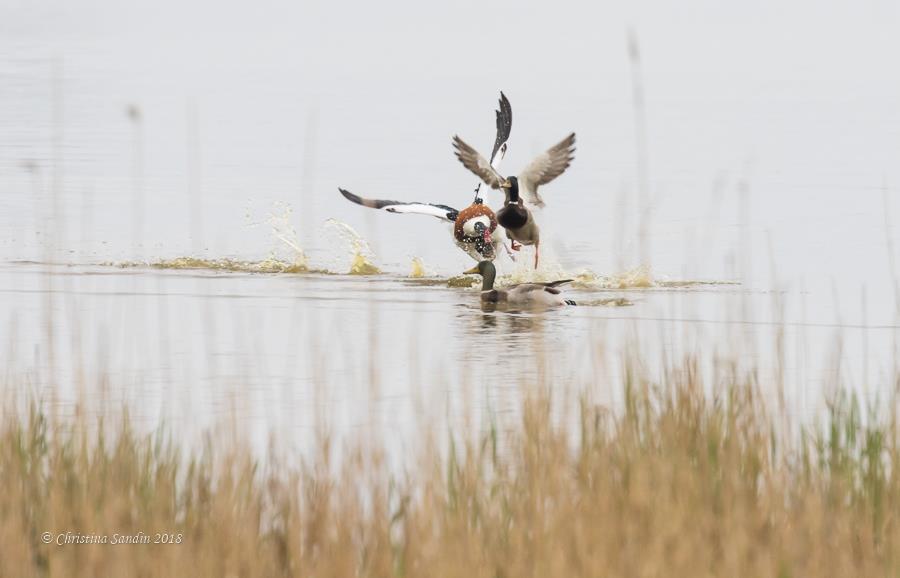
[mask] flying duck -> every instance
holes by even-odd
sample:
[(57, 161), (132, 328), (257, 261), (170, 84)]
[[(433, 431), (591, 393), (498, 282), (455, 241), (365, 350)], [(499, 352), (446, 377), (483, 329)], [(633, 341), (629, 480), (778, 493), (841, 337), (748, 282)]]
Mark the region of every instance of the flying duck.
[(572, 133), (563, 140), (534, 159), (519, 175), (505, 178), (474, 149), (457, 136), (453, 137), (454, 152), (462, 164), (494, 189), (504, 189), (506, 194), (503, 208), (497, 212), (498, 223), (505, 228), (507, 234), (512, 241), (512, 249), (518, 250), (517, 242), (523, 245), (534, 245), (535, 249), (534, 267), (538, 268), (539, 258), (540, 230), (530, 209), (525, 206), (524, 200), (538, 207), (544, 206), (543, 200), (538, 193), (538, 187), (551, 181), (563, 173), (570, 165), (574, 157), (575, 133)]
[(339, 192), (350, 201), (363, 206), (384, 210), (394, 213), (409, 213), (430, 215), (449, 223), (453, 223), (452, 231), (455, 244), (476, 261), (495, 259), (506, 235), (493, 236), (499, 225), (495, 213), (479, 198), (466, 208), (459, 210), (446, 205), (369, 199), (360, 197), (340, 187)]
[(572, 305), (577, 305), (574, 301), (565, 299), (561, 294), (560, 285), (571, 282), (572, 278), (546, 283), (521, 283), (502, 289), (493, 289), (496, 276), (496, 269), (493, 263), (489, 261), (480, 261), (478, 265), (464, 272), (464, 274), (479, 274), (483, 277), (481, 296), (481, 302), (487, 304), (500, 304), (515, 307), (533, 307), (541, 308)]
[[(340, 187), (339, 192), (350, 201), (360, 205), (395, 213), (404, 213), (429, 215), (449, 223), (454, 223), (452, 231), (455, 244), (476, 261), (493, 260), (499, 253), (500, 247), (505, 247), (506, 236), (502, 229), (498, 231), (498, 223), (496, 215), (483, 201), (480, 195), (482, 181), (479, 181), (475, 189), (475, 198), (472, 204), (461, 210), (442, 204), (369, 199), (358, 196)], [(511, 106), (506, 96), (501, 92), (499, 103), (499, 108), (496, 112), (496, 135), (490, 161), (494, 170), (498, 168), (507, 151), (512, 119)]]

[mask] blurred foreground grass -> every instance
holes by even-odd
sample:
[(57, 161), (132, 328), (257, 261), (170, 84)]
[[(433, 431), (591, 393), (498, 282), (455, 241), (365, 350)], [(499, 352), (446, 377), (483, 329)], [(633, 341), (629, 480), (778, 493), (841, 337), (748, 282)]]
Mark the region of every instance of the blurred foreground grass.
[[(550, 383), (528, 390), (515, 423), (452, 435), (450, 443), (427, 442), (398, 469), (388, 467), (378, 444), (370, 440), (353, 444), (336, 460), (332, 441), (322, 436), (316, 454), (293, 466), (274, 458), (261, 461), (236, 444), (210, 436), (200, 450), (179, 450), (165, 434), (143, 437), (132, 432), (127, 415), (108, 417), (104, 428), (77, 422), (54, 423), (36, 406), (27, 414), (6, 413), (0, 438), (0, 576), (457, 576), (461, 577), (572, 576), (886, 576), (900, 573), (900, 483), (896, 409), (869, 414), (852, 396), (835, 397), (817, 424), (793, 424), (771, 414), (752, 378), (733, 377), (712, 388), (701, 383), (690, 360), (660, 385), (629, 373), (622, 384), (625, 406), (616, 414), (582, 400), (578, 415), (559, 420)], [(181, 534), (181, 544), (55, 544), (58, 533), (89, 535)], [(422, 440), (440, 439), (437, 431), (423, 431)], [(53, 543), (43, 544), (42, 533), (51, 531)]]

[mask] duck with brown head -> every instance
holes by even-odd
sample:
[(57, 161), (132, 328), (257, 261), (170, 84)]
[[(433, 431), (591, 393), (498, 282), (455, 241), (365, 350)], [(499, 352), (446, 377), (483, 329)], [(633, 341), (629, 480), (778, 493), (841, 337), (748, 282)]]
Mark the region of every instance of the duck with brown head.
[[(463, 210), (458, 210), (449, 205), (415, 202), (406, 202), (364, 198), (354, 194), (347, 190), (339, 188), (340, 193), (351, 202), (367, 207), (384, 210), (393, 213), (418, 214), (430, 215), (453, 225), (452, 232), (455, 244), (476, 261), (494, 260), (505, 245), (506, 236), (503, 229), (498, 230), (497, 215), (481, 200), (480, 193), (481, 181), (475, 189), (475, 201)], [(502, 91), (499, 106), (496, 112), (496, 133), (491, 161), (494, 171), (498, 168), (507, 151), (512, 119), (511, 105)]]

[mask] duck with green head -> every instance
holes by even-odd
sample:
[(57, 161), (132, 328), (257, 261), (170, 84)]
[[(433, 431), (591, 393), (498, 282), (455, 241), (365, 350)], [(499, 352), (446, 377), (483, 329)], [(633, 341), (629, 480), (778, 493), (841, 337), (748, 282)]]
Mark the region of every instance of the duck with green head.
[(481, 303), (502, 304), (515, 307), (536, 307), (541, 308), (577, 305), (574, 301), (566, 299), (562, 296), (559, 286), (572, 281), (572, 279), (568, 279), (545, 283), (523, 283), (500, 289), (495, 289), (496, 269), (493, 263), (489, 261), (480, 261), (478, 265), (464, 272), (464, 274), (479, 274), (483, 277), (481, 296)]
[(562, 174), (570, 165), (574, 157), (575, 146), (575, 133), (570, 135), (537, 157), (517, 175), (504, 177), (483, 157), (473, 148), (457, 136), (452, 140), (456, 156), (464, 166), (478, 176), (493, 189), (503, 189), (505, 193), (504, 207), (497, 212), (497, 219), (512, 242), (512, 250), (519, 250), (519, 244), (535, 246), (534, 267), (538, 268), (539, 261), (540, 231), (531, 210), (526, 206), (526, 202), (537, 207), (543, 207), (544, 203), (538, 191), (539, 187), (550, 182)]

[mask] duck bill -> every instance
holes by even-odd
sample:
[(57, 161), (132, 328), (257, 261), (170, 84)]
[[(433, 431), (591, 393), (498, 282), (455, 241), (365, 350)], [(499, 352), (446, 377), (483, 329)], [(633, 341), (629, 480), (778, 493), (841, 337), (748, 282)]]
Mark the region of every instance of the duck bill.
[(466, 274), (477, 274), (479, 273), (478, 266), (476, 265), (470, 269), (463, 272), (464, 276)]

